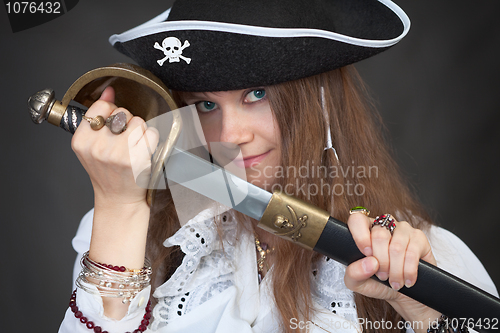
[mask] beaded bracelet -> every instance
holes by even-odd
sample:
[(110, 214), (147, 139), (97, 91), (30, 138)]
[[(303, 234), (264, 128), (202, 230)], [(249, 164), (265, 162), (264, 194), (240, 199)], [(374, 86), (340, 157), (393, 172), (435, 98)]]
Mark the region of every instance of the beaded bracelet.
[[(146, 265), (141, 269), (128, 269), (123, 266), (122, 267), (98, 263), (89, 258), (87, 251), (81, 259), (82, 270), (76, 281), (76, 285), (80, 288), (92, 294), (97, 294), (104, 297), (114, 297), (123, 298), (122, 303), (130, 302), (136, 295), (150, 284), (150, 276), (152, 272), (148, 258), (145, 259)], [(94, 285), (98, 287), (98, 294), (94, 287)]]
[(442, 314), (438, 320), (431, 323), (429, 328), (426, 333), (446, 333), (450, 332), (455, 333), (469, 333), (468, 326), (458, 325), (458, 321), (457, 320), (457, 324), (455, 328), (453, 324), (454, 321), (449, 319), (447, 316), (443, 315)]
[[(93, 330), (94, 333), (110, 333), (107, 331), (103, 331), (101, 327), (94, 324), (94, 322), (88, 320), (79, 309), (76, 303), (76, 288), (72, 294), (70, 300), (69, 305), (76, 318), (90, 330)], [(147, 325), (148, 327), (151, 317), (151, 301), (148, 301), (146, 308), (145, 313), (141, 322), (141, 325), (135, 330), (131, 333), (141, 333), (147, 330)]]

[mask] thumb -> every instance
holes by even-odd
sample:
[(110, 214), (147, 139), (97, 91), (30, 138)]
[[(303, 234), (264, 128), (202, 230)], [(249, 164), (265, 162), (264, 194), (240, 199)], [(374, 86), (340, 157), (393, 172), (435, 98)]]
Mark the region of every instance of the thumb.
[(379, 263), (375, 257), (366, 257), (353, 263), (347, 267), (345, 277), (344, 275), (344, 280), (346, 287), (355, 292), (369, 297), (388, 300), (392, 299), (397, 295), (396, 291), (370, 278), (372, 276), (379, 270)]
[(113, 87), (109, 86), (105, 88), (100, 97), (99, 100), (101, 100), (114, 104), (115, 98), (115, 92)]
[(378, 271), (379, 266), (378, 262), (375, 257), (366, 257), (348, 265), (346, 270), (345, 281), (346, 286), (350, 289), (354, 291), (358, 291), (367, 281), (373, 275)]

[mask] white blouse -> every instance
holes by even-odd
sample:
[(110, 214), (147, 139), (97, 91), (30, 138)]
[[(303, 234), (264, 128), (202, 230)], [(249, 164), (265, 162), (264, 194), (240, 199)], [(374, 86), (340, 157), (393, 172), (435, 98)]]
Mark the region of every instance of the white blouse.
[[(237, 222), (228, 211), (225, 219), (221, 219), (220, 236), (213, 222), (213, 210), (207, 209), (189, 221), (163, 243), (165, 247), (178, 245), (185, 254), (182, 262), (170, 279), (156, 289), (154, 295), (159, 301), (152, 311), (153, 319), (146, 332), (166, 333), (171, 332), (216, 332), (220, 333), (273, 332), (282, 332), (279, 314), (274, 306), (270, 281), (275, 272), (271, 269), (259, 285), (253, 233), (237, 228)], [(344, 284), (345, 266), (327, 258), (323, 258), (313, 265), (311, 271), (313, 300), (316, 311), (313, 320), (305, 322), (293, 317), (288, 324), (292, 328), (301, 328), (311, 332), (360, 332), (353, 294)], [(498, 296), (495, 286), (480, 262), (467, 246), (455, 235), (441, 228), (432, 226), (427, 234), (439, 267), (492, 294)], [(151, 289), (147, 288), (138, 294), (131, 303), (127, 315), (119, 321), (104, 317), (101, 297), (77, 289), (77, 305), (84, 316), (110, 333), (132, 332), (139, 327)], [(89, 248), (93, 215), (93, 209), (83, 217), (72, 245), (78, 254), (74, 269), (74, 281), (81, 270), (79, 260)], [(74, 316), (69, 307), (58, 333), (87, 333), (92, 332)]]

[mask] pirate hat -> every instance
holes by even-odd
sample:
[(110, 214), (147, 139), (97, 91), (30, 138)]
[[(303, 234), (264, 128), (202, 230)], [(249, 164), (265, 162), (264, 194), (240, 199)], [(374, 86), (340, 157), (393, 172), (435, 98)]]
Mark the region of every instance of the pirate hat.
[(182, 91), (226, 91), (271, 85), (310, 76), (341, 67), (367, 58), (385, 50), (398, 42), (407, 34), (410, 24), (408, 17), (398, 6), (387, 0), (177, 0), (171, 8), (155, 18), (137, 27), (118, 35), (110, 36), (110, 43), (117, 49), (160, 78), (169, 88)]

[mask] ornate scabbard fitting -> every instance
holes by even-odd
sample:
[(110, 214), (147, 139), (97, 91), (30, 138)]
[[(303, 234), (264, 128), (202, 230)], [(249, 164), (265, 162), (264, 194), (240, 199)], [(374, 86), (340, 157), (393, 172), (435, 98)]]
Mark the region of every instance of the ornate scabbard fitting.
[(283, 238), (290, 239), (308, 249), (313, 250), (330, 216), (327, 212), (292, 196), (289, 196), (279, 191), (275, 191), (264, 212), (258, 226), (275, 235)]

